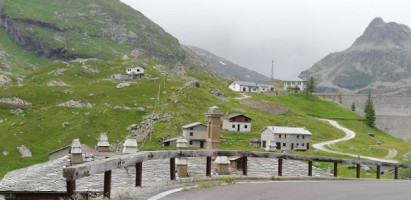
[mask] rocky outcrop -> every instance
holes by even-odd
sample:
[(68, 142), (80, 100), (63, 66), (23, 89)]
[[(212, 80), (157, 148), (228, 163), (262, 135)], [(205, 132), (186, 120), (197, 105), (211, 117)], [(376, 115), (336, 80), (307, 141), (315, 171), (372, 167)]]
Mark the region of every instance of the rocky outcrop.
[(91, 103), (87, 102), (72, 100), (69, 101), (58, 105), (58, 106), (62, 107), (66, 107), (83, 108), (91, 108), (94, 106)]
[(14, 105), (18, 105), (31, 106), (32, 104), (33, 103), (24, 100), (17, 97), (8, 97), (6, 98), (0, 98), (0, 103), (2, 103)]
[(64, 82), (54, 81), (55, 80), (51, 81), (47, 84), (47, 85), (51, 87), (57, 87), (55, 86), (60, 87), (70, 87), (71, 85)]
[(170, 122), (173, 117), (172, 115), (167, 114), (163, 114), (153, 113), (153, 114), (146, 116), (140, 124), (140, 125), (133, 124), (126, 129), (129, 130), (128, 138), (129, 137), (137, 138), (138, 141), (142, 141), (144, 138), (148, 137), (153, 134), (154, 134), (154, 124), (158, 122)]
[(200, 84), (198, 80), (192, 80), (188, 82), (184, 84), (185, 85), (181, 88), (179, 89), (181, 90), (188, 89), (186, 88), (193, 87), (200, 88)]
[(25, 145), (22, 145), (16, 148), (19, 150), (19, 151), (21, 155), (21, 157), (32, 157), (32, 153), (31, 152)]
[(12, 80), (8, 77), (5, 75), (0, 74), (0, 87), (4, 87), (12, 83)]
[(304, 79), (313, 76), (316, 82), (317, 92), (322, 92), (326, 93), (335, 92), (343, 92), (366, 93), (370, 91), (375, 94), (411, 94), (411, 57), (411, 30), (406, 26), (392, 22), (386, 23), (380, 18), (375, 18), (364, 31), (363, 35), (356, 39), (352, 46), (344, 51), (330, 54), (318, 62), (308, 70), (301, 73), (299, 77)]

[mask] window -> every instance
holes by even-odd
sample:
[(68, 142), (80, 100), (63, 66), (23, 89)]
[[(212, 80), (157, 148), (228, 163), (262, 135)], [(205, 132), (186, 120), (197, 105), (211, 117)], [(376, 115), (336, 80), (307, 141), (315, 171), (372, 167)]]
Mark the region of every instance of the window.
[(266, 141), (262, 141), (262, 147), (265, 148), (266, 146)]
[(302, 144), (303, 148), (305, 145), (303, 142)]
[(249, 127), (246, 125), (244, 125), (244, 128), (247, 129)]
[(281, 136), (283, 135), (279, 134), (279, 138), (283, 137)]
[(299, 143), (297, 143), (296, 145), (298, 148), (299, 144)]
[(283, 135), (286, 137), (283, 138), (287, 138), (287, 135)]
[(193, 127), (190, 127), (190, 130), (193, 130)]
[(297, 139), (299, 139), (299, 135), (297, 135)]
[(193, 136), (193, 132), (190, 132), (190, 136)]
[(233, 123), (232, 128), (235, 128), (235, 125)]
[(189, 144), (192, 145), (193, 145), (193, 141), (190, 141)]
[(284, 148), (286, 145), (286, 143), (283, 143)]
[(137, 69), (137, 72), (140, 72), (140, 69)]
[(305, 136), (303, 134), (302, 139), (305, 139)]

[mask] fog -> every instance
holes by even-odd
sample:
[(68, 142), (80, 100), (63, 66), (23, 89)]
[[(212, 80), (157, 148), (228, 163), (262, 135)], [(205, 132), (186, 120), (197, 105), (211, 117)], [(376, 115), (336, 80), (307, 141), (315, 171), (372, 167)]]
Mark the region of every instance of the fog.
[(410, 15), (411, 1), (397, 0), (312, 0), (120, 0), (142, 13), (178, 39), (182, 43), (199, 47), (247, 68), (254, 70), (269, 77), (271, 73), (271, 60), (274, 60), (274, 77), (282, 79), (295, 79), (301, 71), (305, 70), (330, 53), (344, 50), (350, 46), (363, 32), (374, 17), (382, 17), (385, 22), (390, 22), (394, 21), (402, 24), (411, 25), (411, 19)]

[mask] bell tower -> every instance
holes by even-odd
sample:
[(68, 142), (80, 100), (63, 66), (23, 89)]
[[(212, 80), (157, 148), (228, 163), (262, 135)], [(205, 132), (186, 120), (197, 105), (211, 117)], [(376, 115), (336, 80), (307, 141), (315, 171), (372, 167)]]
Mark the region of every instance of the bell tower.
[(206, 114), (205, 112), (205, 114), (207, 118), (207, 140), (206, 138), (207, 144), (207, 149), (219, 149), (220, 139), (220, 118), (221, 116), (219, 108), (215, 106), (212, 106)]

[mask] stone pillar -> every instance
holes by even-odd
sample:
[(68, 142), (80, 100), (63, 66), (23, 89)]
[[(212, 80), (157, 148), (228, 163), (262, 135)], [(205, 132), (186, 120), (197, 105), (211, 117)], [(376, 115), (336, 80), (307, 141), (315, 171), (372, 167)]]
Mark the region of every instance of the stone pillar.
[(229, 174), (228, 169), (230, 162), (228, 158), (226, 157), (228, 156), (218, 156), (215, 161), (217, 167), (217, 171), (219, 175), (227, 175)]
[(121, 151), (125, 154), (130, 154), (137, 153), (138, 151), (138, 145), (136, 139), (128, 138), (127, 138), (123, 145), (123, 150)]
[(97, 151), (100, 152), (109, 152), (109, 148), (110, 146), (107, 135), (106, 133), (100, 133), (100, 135), (97, 145)]
[(78, 139), (74, 139), (71, 145), (71, 164), (73, 165), (77, 164), (81, 164), (83, 163), (83, 159), (81, 147), (80, 140)]
[[(188, 160), (186, 157), (182, 157), (180, 158), (176, 158), (177, 174), (178, 172), (179, 177), (186, 177), (188, 176), (188, 172), (187, 167), (188, 169)], [(183, 150), (187, 149), (188, 141), (184, 138), (180, 138), (175, 142), (177, 143), (176, 145), (178, 150)]]
[(265, 151), (270, 152), (275, 152), (276, 148), (276, 145), (274, 141), (268, 141), (268, 144), (266, 146)]
[(206, 114), (205, 112), (205, 114), (207, 118), (207, 140), (206, 138), (207, 144), (207, 149), (219, 149), (220, 139), (220, 118), (221, 116), (219, 108), (215, 106), (212, 106)]

